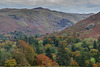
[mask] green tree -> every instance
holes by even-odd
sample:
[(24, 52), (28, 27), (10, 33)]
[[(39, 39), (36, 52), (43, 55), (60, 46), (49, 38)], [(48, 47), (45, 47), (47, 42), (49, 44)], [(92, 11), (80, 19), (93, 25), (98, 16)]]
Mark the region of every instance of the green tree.
[(41, 51), (39, 45), (37, 45), (36, 48), (36, 52), (37, 54), (41, 54)]
[(95, 58), (91, 57), (90, 60), (93, 64), (94, 63), (96, 62), (95, 59)]
[(98, 47), (99, 53), (100, 51), (100, 45), (99, 43)]
[(97, 45), (96, 41), (94, 41), (93, 46), (94, 49), (97, 49)]
[(8, 59), (10, 59), (12, 55), (11, 51), (7, 51), (6, 49), (1, 49), (0, 52), (1, 52), (0, 55), (0, 66), (4, 66), (4, 62)]
[(73, 44), (72, 46), (72, 52), (75, 52), (76, 50), (76, 48)]
[(65, 66), (69, 65), (70, 61), (70, 56), (69, 56), (67, 51), (65, 49), (65, 45), (63, 43), (59, 43), (58, 51), (57, 52), (56, 61), (59, 65), (64, 66), (65, 64)]
[(100, 36), (98, 39), (98, 49), (100, 53)]
[(98, 43), (100, 44), (100, 36), (98, 39)]
[(85, 61), (90, 58), (89, 57), (89, 56), (87, 52), (81, 52), (81, 55), (80, 55), (76, 57), (75, 56), (75, 60), (79, 65), (80, 66), (84, 66), (85, 65)]
[(46, 51), (46, 57), (47, 55), (50, 59), (54, 60), (53, 59), (50, 48), (47, 48)]

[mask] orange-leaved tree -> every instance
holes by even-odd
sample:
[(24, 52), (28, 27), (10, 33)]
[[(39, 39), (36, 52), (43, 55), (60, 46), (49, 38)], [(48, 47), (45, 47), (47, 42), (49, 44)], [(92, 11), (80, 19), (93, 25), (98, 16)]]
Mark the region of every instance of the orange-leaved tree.
[(38, 54), (36, 61), (38, 65), (43, 66), (52, 66), (59, 65), (55, 62), (54, 62), (48, 57), (42, 54), (40, 54), (39, 56)]
[(75, 59), (74, 61), (72, 57), (71, 60), (70, 65), (73, 66), (79, 67), (79, 65), (76, 61), (75, 63)]

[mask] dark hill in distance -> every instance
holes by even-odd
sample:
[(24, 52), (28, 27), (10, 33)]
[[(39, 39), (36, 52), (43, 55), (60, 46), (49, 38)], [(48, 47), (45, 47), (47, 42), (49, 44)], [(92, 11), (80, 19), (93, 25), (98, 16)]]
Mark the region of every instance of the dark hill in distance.
[(51, 33), (55, 32), (60, 31), (70, 26), (71, 26), (76, 23), (94, 14), (81, 14), (67, 13), (59, 12), (47, 9), (40, 7), (37, 8), (33, 9), (10, 9), (8, 8), (4, 9), (0, 9), (0, 31), (1, 35), (3, 33), (7, 33), (17, 31), (21, 31), (25, 33), (26, 34), (38, 34), (36, 33), (41, 34)]

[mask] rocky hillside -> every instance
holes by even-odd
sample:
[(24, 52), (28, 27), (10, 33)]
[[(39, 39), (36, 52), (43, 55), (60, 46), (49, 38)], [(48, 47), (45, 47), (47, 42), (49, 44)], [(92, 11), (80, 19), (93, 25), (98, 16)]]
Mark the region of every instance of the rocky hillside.
[(59, 33), (60, 34), (64, 35), (66, 33), (71, 32), (69, 33), (74, 32), (78, 33), (78, 36), (82, 38), (87, 38), (91, 37), (92, 38), (96, 38), (100, 37), (100, 12), (87, 18), (86, 19), (79, 22), (74, 25), (73, 26), (66, 29)]
[(77, 22), (82, 20), (94, 14), (75, 14), (67, 13), (59, 12), (43, 8), (39, 7), (40, 8), (30, 9), (7, 9), (9, 8), (4, 9), (0, 9), (0, 33), (5, 33), (17, 31), (21, 31), (27, 34), (38, 34), (36, 33), (42, 34), (55, 32), (60, 31), (70, 26), (71, 26)]

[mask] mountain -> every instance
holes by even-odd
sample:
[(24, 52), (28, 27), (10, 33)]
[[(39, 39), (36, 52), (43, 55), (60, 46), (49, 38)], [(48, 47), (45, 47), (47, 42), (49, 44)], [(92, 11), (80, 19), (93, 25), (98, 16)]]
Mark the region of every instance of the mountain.
[(88, 38), (93, 37), (91, 38), (96, 38), (100, 37), (100, 12), (87, 18), (77, 23), (71, 27), (68, 28), (58, 33), (63, 35), (69, 32), (71, 33), (71, 32), (75, 33), (74, 32), (78, 33), (79, 37), (82, 38)]
[(80, 21), (94, 14), (83, 14), (67, 13), (59, 12), (55, 11), (40, 7), (37, 8), (31, 9), (11, 9), (7, 8), (3, 9), (0, 9), (0, 33), (7, 33), (17, 31), (21, 31), (25, 33), (26, 34), (43, 34), (55, 32), (60, 31), (70, 26), (71, 26), (79, 21)]

